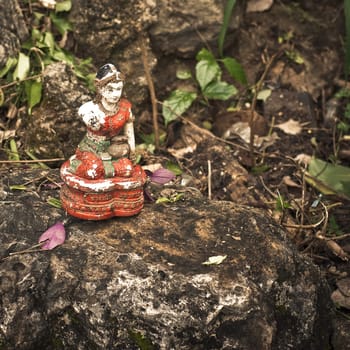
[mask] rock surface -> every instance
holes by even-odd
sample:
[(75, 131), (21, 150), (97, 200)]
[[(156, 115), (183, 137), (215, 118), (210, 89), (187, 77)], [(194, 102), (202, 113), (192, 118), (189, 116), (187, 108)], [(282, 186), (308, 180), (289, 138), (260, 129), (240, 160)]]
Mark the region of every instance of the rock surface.
[[(328, 349), (330, 333), (328, 288), (316, 266), (296, 252), (289, 243), (284, 231), (260, 210), (223, 201), (208, 202), (203, 198), (186, 198), (168, 206), (148, 204), (138, 216), (98, 222), (72, 220), (67, 226), (68, 238), (64, 244), (52, 251), (11, 256), (0, 263), (0, 343), (4, 349), (203, 349)], [(49, 206), (46, 201), (48, 197), (57, 196), (57, 191), (44, 186), (44, 180), (59, 181), (57, 173), (21, 169), (2, 175), (0, 222), (1, 257), (35, 244), (43, 231), (62, 217), (61, 210)], [(212, 256), (227, 256), (219, 265), (203, 265)], [(8, 186), (28, 182), (27, 191), (11, 191)]]
[(90, 99), (92, 95), (88, 90), (76, 77), (69, 66), (61, 61), (47, 66), (43, 73), (43, 83), (45, 93), (43, 101), (38, 108), (33, 109), (33, 114), (29, 116), (21, 132), (23, 137), (29, 148), (34, 150), (36, 154), (40, 154), (40, 158), (49, 158), (62, 157), (67, 158), (75, 152), (76, 147), (82, 138), (87, 129), (78, 115), (78, 109), (82, 104)]
[(17, 57), (20, 46), (22, 41), (26, 40), (29, 34), (28, 29), (25, 23), (22, 12), (17, 1), (15, 0), (8, 1), (1, 1), (0, 4), (0, 30), (1, 34), (0, 43), (0, 69), (6, 64), (8, 58), (13, 57)]

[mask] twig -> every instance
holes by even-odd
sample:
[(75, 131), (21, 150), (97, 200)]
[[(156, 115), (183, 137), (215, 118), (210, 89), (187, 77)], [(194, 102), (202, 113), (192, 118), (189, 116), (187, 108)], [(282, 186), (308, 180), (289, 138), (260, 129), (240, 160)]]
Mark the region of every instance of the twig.
[(268, 193), (275, 199), (277, 199), (278, 196), (269, 189), (266, 185), (262, 177), (263, 176), (259, 176), (259, 178), (263, 186)]
[(253, 129), (255, 118), (254, 119), (257, 101), (257, 97), (262, 85), (269, 70), (272, 64), (276, 58), (277, 57), (281, 54), (282, 50), (279, 50), (278, 52), (273, 55), (272, 56), (267, 63), (263, 72), (260, 78), (255, 87), (254, 95), (253, 98), (251, 106), (251, 113), (249, 121), (250, 133), (250, 154), (251, 158), (255, 165), (254, 150), (254, 134)]
[(323, 223), (326, 217), (327, 216), (323, 216), (317, 223), (313, 224), (305, 225), (301, 224), (299, 225), (287, 224), (283, 224), (284, 227), (290, 228), (307, 229), (311, 229), (315, 228), (321, 224), (322, 223)]
[(20, 83), (26, 81), (36, 79), (42, 76), (42, 74), (39, 74), (25, 78), (21, 80), (17, 80), (7, 84), (0, 86), (0, 90), (1, 89), (7, 88)]
[[(303, 225), (304, 227), (305, 207), (305, 192), (306, 188), (305, 175), (305, 169), (302, 169), (302, 191), (301, 202), (301, 206), (300, 210), (301, 210), (300, 224), (300, 228), (304, 228)], [(325, 217), (323, 217), (320, 223), (321, 223), (324, 218)], [(297, 232), (300, 233), (300, 232), (301, 231)]]
[[(189, 125), (194, 129), (209, 137), (210, 137), (216, 140), (235, 147), (242, 149), (246, 151), (250, 150), (246, 147), (227, 140), (226, 140), (215, 135), (212, 132), (197, 125), (193, 122), (182, 116), (176, 113), (169, 107), (167, 107), (172, 113), (176, 115), (177, 118), (181, 119), (184, 123), (185, 124)], [(163, 102), (157, 101), (158, 104), (163, 105)], [(256, 152), (256, 153), (261, 154), (260, 152)]]
[(159, 139), (159, 128), (158, 121), (157, 104), (157, 100), (154, 86), (148, 62), (148, 56), (146, 44), (146, 40), (144, 34), (140, 34), (140, 43), (142, 56), (142, 60), (144, 68), (146, 78), (150, 94), (152, 106), (153, 125), (155, 140), (155, 145), (156, 149), (159, 149), (160, 140)]
[(0, 160), (0, 164), (7, 164), (24, 163), (40, 163), (40, 162), (44, 163), (62, 161), (66, 159), (64, 158), (51, 158), (53, 159), (49, 159), (27, 160)]
[(211, 162), (212, 161), (208, 160), (208, 199), (211, 200), (212, 198), (212, 190), (211, 181), (212, 173), (211, 166)]
[(337, 236), (330, 238), (326, 237), (327, 240), (340, 240), (350, 237), (350, 233), (346, 233), (348, 234), (342, 234), (344, 235)]
[(21, 251), (11, 252), (5, 257), (0, 260), (2, 261), (8, 259), (13, 256), (16, 255), (26, 254), (27, 253), (40, 252), (45, 251), (41, 249), (37, 249), (35, 248), (42, 247), (43, 244), (49, 240), (50, 239), (45, 239), (47, 240), (41, 241), (41, 242)]

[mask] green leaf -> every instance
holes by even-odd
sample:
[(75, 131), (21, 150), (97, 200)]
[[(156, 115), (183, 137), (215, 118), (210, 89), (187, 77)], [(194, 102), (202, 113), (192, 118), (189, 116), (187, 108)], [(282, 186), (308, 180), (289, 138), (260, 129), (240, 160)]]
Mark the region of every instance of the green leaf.
[(197, 95), (195, 92), (189, 92), (181, 90), (176, 90), (171, 93), (169, 98), (165, 100), (162, 107), (162, 111), (165, 122), (165, 125), (174, 120), (176, 120), (178, 116), (180, 116), (191, 106), (192, 102), (196, 99)]
[(229, 57), (226, 57), (222, 59), (222, 61), (225, 67), (231, 76), (232, 77), (240, 83), (244, 85), (247, 85), (247, 80), (246, 75), (243, 68), (239, 62), (233, 58)]
[(72, 7), (71, 0), (62, 0), (64, 1), (57, 2), (55, 7), (55, 11), (57, 12), (61, 12), (65, 11), (67, 12), (71, 10), (71, 5)]
[(165, 203), (174, 203), (178, 201), (182, 198), (183, 198), (184, 194), (182, 193), (174, 193), (176, 194), (172, 194), (169, 198), (167, 197), (161, 197), (156, 200), (156, 204)]
[(254, 175), (260, 175), (269, 170), (270, 168), (270, 166), (266, 164), (261, 164), (263, 165), (259, 165), (254, 167), (253, 166), (251, 170)]
[(350, 168), (345, 166), (337, 165), (332, 164), (313, 157), (309, 165), (308, 171), (312, 178), (307, 177), (308, 182), (325, 194), (332, 194), (336, 193), (350, 198)]
[(44, 38), (44, 43), (49, 49), (50, 55), (53, 55), (55, 48), (55, 40), (53, 34), (50, 32), (46, 32)]
[(41, 100), (42, 92), (42, 82), (38, 80), (28, 80), (26, 81), (25, 82), (25, 91), (27, 98), (28, 109), (28, 113), (31, 114), (32, 108), (38, 104)]
[(43, 39), (43, 35), (38, 29), (34, 28), (31, 33), (31, 38), (34, 43), (39, 42), (37, 41), (42, 41)]
[(47, 199), (47, 203), (54, 207), (59, 208), (59, 209), (62, 208), (62, 205), (60, 200), (52, 197), (51, 197)]
[(16, 161), (20, 160), (20, 158), (17, 147), (16, 141), (13, 139), (11, 139), (10, 142), (9, 147), (10, 145), (9, 160), (13, 160)]
[(237, 93), (237, 89), (234, 86), (222, 81), (215, 81), (208, 85), (203, 92), (204, 96), (210, 99), (223, 100), (227, 100), (231, 97)]
[(70, 65), (73, 65), (74, 63), (74, 59), (72, 55), (62, 50), (63, 49), (55, 48), (57, 49), (53, 52), (52, 57), (53, 58), (58, 61), (63, 61)]
[(205, 60), (210, 61), (215, 61), (215, 58), (213, 54), (208, 50), (204, 48), (203, 48), (197, 53), (196, 58), (196, 60), (199, 61)]
[(137, 345), (140, 350), (154, 350), (154, 347), (152, 343), (146, 336), (139, 332), (130, 330), (129, 333), (130, 337)]
[(224, 11), (224, 16), (222, 26), (219, 35), (218, 42), (218, 46), (220, 57), (224, 56), (223, 55), (223, 49), (226, 33), (229, 26), (230, 21), (233, 11), (236, 1), (237, 0), (227, 0), (226, 3)]
[(61, 35), (63, 35), (67, 32), (72, 30), (73, 28), (71, 23), (66, 19), (58, 16), (53, 12), (51, 12), (50, 15), (50, 17), (55, 26)]
[(0, 107), (3, 105), (5, 98), (4, 94), (3, 89), (0, 88)]
[(16, 64), (18, 59), (10, 57), (6, 62), (5, 66), (0, 70), (0, 78), (4, 77)]
[(35, 18), (38, 22), (45, 16), (44, 14), (36, 11), (33, 12)]
[(176, 72), (176, 76), (178, 79), (185, 80), (190, 79), (192, 77), (191, 72), (190, 70), (186, 69), (178, 69)]
[(167, 203), (171, 203), (171, 200), (169, 198), (165, 197), (160, 197), (156, 200), (156, 204)]
[(27, 187), (24, 185), (12, 185), (8, 188), (10, 188), (10, 190), (27, 190)]
[(207, 85), (217, 79), (221, 74), (221, 70), (218, 64), (215, 60), (200, 60), (196, 65), (196, 78), (199, 84), (202, 91), (207, 87)]
[[(38, 159), (30, 150), (26, 149), (25, 152), (29, 157), (30, 158), (33, 160), (38, 160)], [(39, 168), (46, 169), (50, 169), (50, 167), (44, 163), (42, 162), (38, 162), (37, 164), (41, 167)]]
[(166, 165), (166, 169), (170, 170), (171, 171), (176, 175), (181, 175), (183, 172), (181, 168), (180, 169), (179, 165), (171, 162), (167, 162)]
[(257, 95), (257, 99), (266, 102), (266, 101), (270, 96), (272, 92), (270, 89), (262, 89), (264, 90), (260, 90)]
[(286, 209), (290, 208), (291, 206), (283, 197), (278, 191), (277, 199), (276, 197), (275, 209), (280, 212), (282, 212)]
[(304, 60), (300, 53), (296, 51), (286, 50), (285, 53), (288, 58), (298, 64), (303, 64), (304, 62)]
[(30, 68), (30, 61), (29, 56), (26, 55), (21, 52), (20, 51), (18, 58), (17, 66), (16, 67), (13, 76), (13, 80), (19, 79), (17, 80), (23, 80), (28, 76)]

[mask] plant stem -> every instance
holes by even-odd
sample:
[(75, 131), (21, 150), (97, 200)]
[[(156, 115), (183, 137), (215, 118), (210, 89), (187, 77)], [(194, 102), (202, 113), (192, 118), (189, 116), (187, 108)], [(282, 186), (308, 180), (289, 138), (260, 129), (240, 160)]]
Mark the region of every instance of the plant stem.
[(42, 74), (36, 74), (38, 75), (31, 76), (21, 80), (17, 80), (7, 84), (0, 86), (0, 90), (1, 89), (7, 88), (20, 83), (25, 81), (30, 80), (36, 79), (42, 76)]
[(24, 163), (38, 163), (43, 162), (41, 163), (50, 162), (54, 162), (66, 160), (63, 158), (54, 158), (52, 159), (28, 160), (0, 160), (0, 164), (7, 164)]
[(150, 94), (152, 106), (153, 125), (155, 141), (155, 149), (159, 149), (160, 140), (159, 139), (159, 128), (158, 123), (157, 104), (157, 100), (154, 86), (148, 62), (148, 57), (146, 43), (146, 39), (144, 35), (145, 34), (140, 34), (140, 40), (142, 56), (142, 60), (144, 68), (146, 78)]
[(280, 50), (278, 52), (271, 56), (266, 65), (264, 71), (261, 76), (255, 87), (255, 90), (251, 106), (251, 114), (249, 119), (250, 135), (250, 156), (253, 162), (253, 166), (255, 166), (254, 147), (254, 136), (255, 136), (254, 132), (255, 112), (257, 101), (257, 97), (260, 90), (267, 74), (272, 64), (276, 58), (278, 56), (284, 51)]

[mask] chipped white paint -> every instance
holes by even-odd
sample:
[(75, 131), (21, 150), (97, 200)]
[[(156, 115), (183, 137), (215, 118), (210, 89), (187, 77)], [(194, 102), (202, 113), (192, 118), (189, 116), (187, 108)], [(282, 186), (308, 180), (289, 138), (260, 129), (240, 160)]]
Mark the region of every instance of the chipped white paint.
[[(142, 182), (133, 180), (125, 181), (121, 181), (123, 180), (118, 181), (118, 178), (103, 179), (97, 180), (90, 180), (79, 177), (71, 173), (67, 167), (63, 165), (61, 168), (61, 175), (64, 181), (71, 187), (82, 190), (83, 189), (87, 191), (98, 192), (107, 192), (111, 191), (115, 189), (126, 189), (124, 190), (139, 188), (142, 186)], [(132, 171), (132, 166), (131, 169), (127, 169)]]
[(79, 108), (78, 113), (88, 127), (93, 130), (99, 130), (104, 123), (105, 121), (105, 117), (106, 117), (104, 113), (99, 107), (99, 106), (92, 101), (90, 101), (85, 103)]
[(91, 168), (87, 170), (87, 173), (91, 179), (93, 179), (97, 177), (98, 176), (97, 171), (98, 166), (97, 163), (93, 163)]

